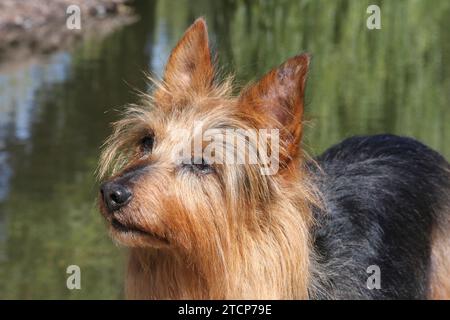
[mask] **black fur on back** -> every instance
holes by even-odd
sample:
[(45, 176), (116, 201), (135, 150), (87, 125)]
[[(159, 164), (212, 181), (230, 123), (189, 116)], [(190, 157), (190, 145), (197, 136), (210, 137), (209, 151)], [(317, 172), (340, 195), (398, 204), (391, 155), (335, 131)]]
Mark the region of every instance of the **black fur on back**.
[[(356, 299), (423, 299), (427, 297), (429, 275), (431, 236), (432, 229), (445, 213), (444, 207), (449, 204), (449, 164), (441, 155), (414, 139), (389, 135), (370, 136), (350, 138), (331, 148), (316, 159), (321, 169), (311, 165), (318, 187), (323, 195), (325, 210), (315, 212), (317, 225), (313, 233), (315, 250), (318, 256), (317, 267), (320, 273), (313, 294), (317, 298)], [(366, 282), (370, 274), (365, 271), (372, 265), (379, 266), (381, 273), (381, 289), (368, 290)]]

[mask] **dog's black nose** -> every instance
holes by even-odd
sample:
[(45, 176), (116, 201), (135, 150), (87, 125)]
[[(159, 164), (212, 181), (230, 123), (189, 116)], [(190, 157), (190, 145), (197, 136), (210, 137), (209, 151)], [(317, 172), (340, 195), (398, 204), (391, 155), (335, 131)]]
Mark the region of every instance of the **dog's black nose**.
[(101, 193), (105, 204), (109, 210), (111, 212), (115, 211), (126, 205), (130, 200), (132, 196), (132, 192), (128, 188), (123, 185), (113, 182), (107, 182), (102, 184), (101, 189)]

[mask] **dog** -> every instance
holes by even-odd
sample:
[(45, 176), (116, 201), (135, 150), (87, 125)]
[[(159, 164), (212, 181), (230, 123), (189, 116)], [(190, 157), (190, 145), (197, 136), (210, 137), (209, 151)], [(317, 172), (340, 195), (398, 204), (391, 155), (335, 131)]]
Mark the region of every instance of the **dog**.
[[(100, 161), (99, 172), (102, 181), (99, 199), (100, 210), (107, 222), (112, 238), (130, 249), (126, 282), (126, 297), (132, 299), (448, 299), (450, 294), (450, 165), (442, 156), (416, 140), (392, 135), (352, 137), (333, 147), (317, 158), (309, 158), (302, 149), (304, 94), (310, 59), (308, 53), (293, 57), (243, 89), (239, 95), (233, 94), (232, 77), (219, 80), (209, 46), (206, 22), (201, 18), (192, 23), (170, 55), (161, 81), (154, 80), (153, 94), (143, 94), (140, 105), (127, 108), (124, 117), (114, 124), (114, 131), (106, 142)], [(221, 134), (228, 130), (239, 133), (267, 131), (277, 133), (264, 140), (244, 137), (254, 161), (221, 162), (210, 159), (243, 153), (243, 149), (226, 139), (216, 141), (214, 151), (204, 138), (195, 141), (204, 129)], [(269, 173), (262, 171), (271, 163), (258, 148), (261, 141), (276, 159), (275, 171)], [(201, 152), (191, 151), (195, 143)]]

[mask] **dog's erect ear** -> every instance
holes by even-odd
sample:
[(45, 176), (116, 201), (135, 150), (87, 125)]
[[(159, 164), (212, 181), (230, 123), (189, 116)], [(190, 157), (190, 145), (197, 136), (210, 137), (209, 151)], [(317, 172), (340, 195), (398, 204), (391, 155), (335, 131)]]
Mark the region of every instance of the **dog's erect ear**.
[(164, 76), (164, 80), (169, 90), (174, 91), (178, 90), (179, 92), (188, 91), (199, 93), (205, 92), (210, 89), (214, 79), (214, 69), (211, 59), (211, 55), (208, 42), (208, 38), (206, 22), (203, 18), (198, 18), (187, 30), (181, 39), (171, 53), (165, 68)]
[(256, 83), (244, 90), (239, 98), (239, 102), (244, 111), (251, 113), (262, 121), (269, 128), (275, 128), (280, 129), (280, 136), (283, 140), (286, 149), (290, 157), (295, 157), (302, 134), (302, 120), (303, 116), (305, 84), (310, 58), (308, 54), (302, 54), (289, 59), (279, 67), (272, 70), (265, 75)]

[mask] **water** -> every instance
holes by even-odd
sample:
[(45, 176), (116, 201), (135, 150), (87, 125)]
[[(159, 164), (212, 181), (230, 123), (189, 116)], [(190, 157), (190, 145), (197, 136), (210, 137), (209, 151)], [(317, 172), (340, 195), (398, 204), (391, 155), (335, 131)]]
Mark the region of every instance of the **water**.
[[(0, 298), (114, 299), (124, 297), (122, 288), (125, 252), (111, 243), (96, 207), (97, 184), (94, 175), (101, 144), (110, 131), (109, 123), (118, 118), (118, 112), (125, 103), (137, 101), (133, 88), (145, 91), (148, 87), (142, 71), (160, 74), (171, 48), (187, 26), (198, 16), (205, 15), (210, 29), (210, 35), (224, 72), (235, 70), (238, 83), (243, 84), (298, 52), (307, 51), (313, 55), (307, 94), (307, 113), (308, 123), (304, 147), (313, 155), (345, 137), (356, 134), (370, 134), (386, 132), (416, 137), (450, 158), (450, 31), (448, 25), (450, 2), (436, 0), (431, 7), (427, 1), (374, 1), (382, 7), (382, 30), (369, 31), (366, 27), (368, 1), (206, 1), (142, 1), (136, 7), (141, 19), (101, 38), (90, 37), (69, 51), (53, 53), (43, 61), (31, 63), (0, 73)], [(70, 291), (66, 286), (66, 267), (73, 264), (80, 266), (82, 275), (82, 289)]]

